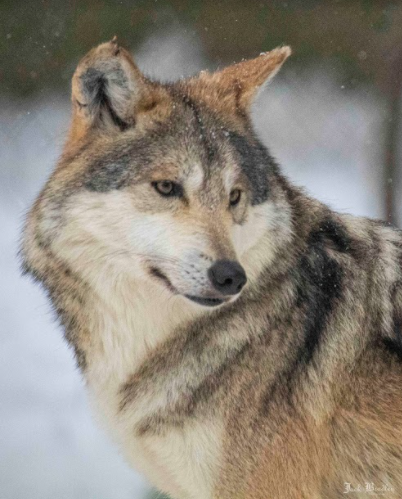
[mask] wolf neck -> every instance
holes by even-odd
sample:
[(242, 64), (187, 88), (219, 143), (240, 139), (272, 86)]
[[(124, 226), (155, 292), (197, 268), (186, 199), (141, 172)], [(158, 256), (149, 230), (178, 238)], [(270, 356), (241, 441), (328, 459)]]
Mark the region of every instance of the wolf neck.
[(121, 277), (112, 282), (107, 279), (103, 281), (101, 289), (95, 290), (93, 314), (91, 320), (91, 334), (93, 338), (93, 347), (90, 361), (88, 377), (96, 376), (98, 368), (102, 369), (104, 378), (107, 371), (117, 382), (123, 381), (129, 372), (133, 372), (159, 344), (166, 340), (174, 330), (197, 316), (198, 310), (190, 304), (186, 306), (185, 299), (172, 295), (151, 282), (137, 282), (125, 277)]

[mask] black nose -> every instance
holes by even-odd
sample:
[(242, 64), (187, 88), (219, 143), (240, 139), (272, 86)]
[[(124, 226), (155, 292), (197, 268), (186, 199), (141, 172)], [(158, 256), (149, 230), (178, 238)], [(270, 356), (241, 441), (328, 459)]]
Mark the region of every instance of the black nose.
[(208, 271), (208, 275), (215, 289), (224, 295), (234, 295), (240, 292), (247, 280), (245, 272), (241, 265), (235, 261), (225, 260), (219, 260), (211, 266)]

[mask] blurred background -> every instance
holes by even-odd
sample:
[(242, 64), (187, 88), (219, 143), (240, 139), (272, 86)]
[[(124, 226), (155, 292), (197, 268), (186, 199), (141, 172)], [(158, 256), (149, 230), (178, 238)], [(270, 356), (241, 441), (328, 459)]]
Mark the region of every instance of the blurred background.
[(193, 74), (203, 68), (214, 69), (284, 44), (291, 44), (294, 53), (272, 84), (262, 93), (254, 107), (254, 121), (260, 136), (292, 180), (338, 211), (385, 219), (399, 226), (402, 222), (401, 180), (402, 46), (402, 1), (360, 0), (289, 0), (285, 1), (153, 0), (146, 1), (76, 0), (30, 1), (0, 0), (0, 376), (0, 499), (137, 499), (160, 497), (126, 464), (90, 414), (82, 380), (41, 289), (20, 275), (16, 255), (23, 216), (55, 164), (68, 129), (70, 80), (77, 62), (91, 47), (118, 35), (120, 43), (130, 49), (142, 71), (163, 81)]

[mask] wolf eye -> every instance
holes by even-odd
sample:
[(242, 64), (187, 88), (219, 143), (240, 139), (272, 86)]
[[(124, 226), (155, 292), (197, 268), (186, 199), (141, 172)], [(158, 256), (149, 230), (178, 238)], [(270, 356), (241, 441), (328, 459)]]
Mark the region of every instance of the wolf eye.
[(165, 197), (177, 196), (181, 196), (182, 194), (182, 190), (180, 185), (168, 180), (164, 180), (160, 181), (154, 182), (152, 184), (156, 191), (160, 194)]
[(233, 189), (235, 190), (232, 190), (229, 197), (230, 205), (231, 206), (236, 206), (239, 202), (240, 201), (242, 192), (238, 189)]

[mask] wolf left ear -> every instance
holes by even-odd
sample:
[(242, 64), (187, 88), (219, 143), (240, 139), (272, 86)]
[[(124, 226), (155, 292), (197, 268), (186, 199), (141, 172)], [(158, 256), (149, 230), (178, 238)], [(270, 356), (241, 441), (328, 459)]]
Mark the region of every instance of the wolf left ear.
[(276, 75), (285, 61), (291, 54), (291, 48), (287, 46), (283, 46), (262, 54), (259, 57), (237, 63), (211, 74), (210, 73), (202, 72), (199, 79), (206, 82), (210, 86), (212, 91), (216, 91), (221, 106), (226, 108), (231, 107), (238, 111), (246, 112), (250, 107), (259, 90)]
[(77, 138), (82, 135), (90, 128), (113, 129), (123, 130), (133, 125), (135, 121), (135, 115), (138, 108), (146, 99), (149, 92), (145, 78), (138, 69), (129, 53), (124, 49), (118, 46), (116, 38), (111, 41), (103, 44), (90, 51), (79, 63), (72, 80), (72, 98), (74, 110), (72, 133)]

